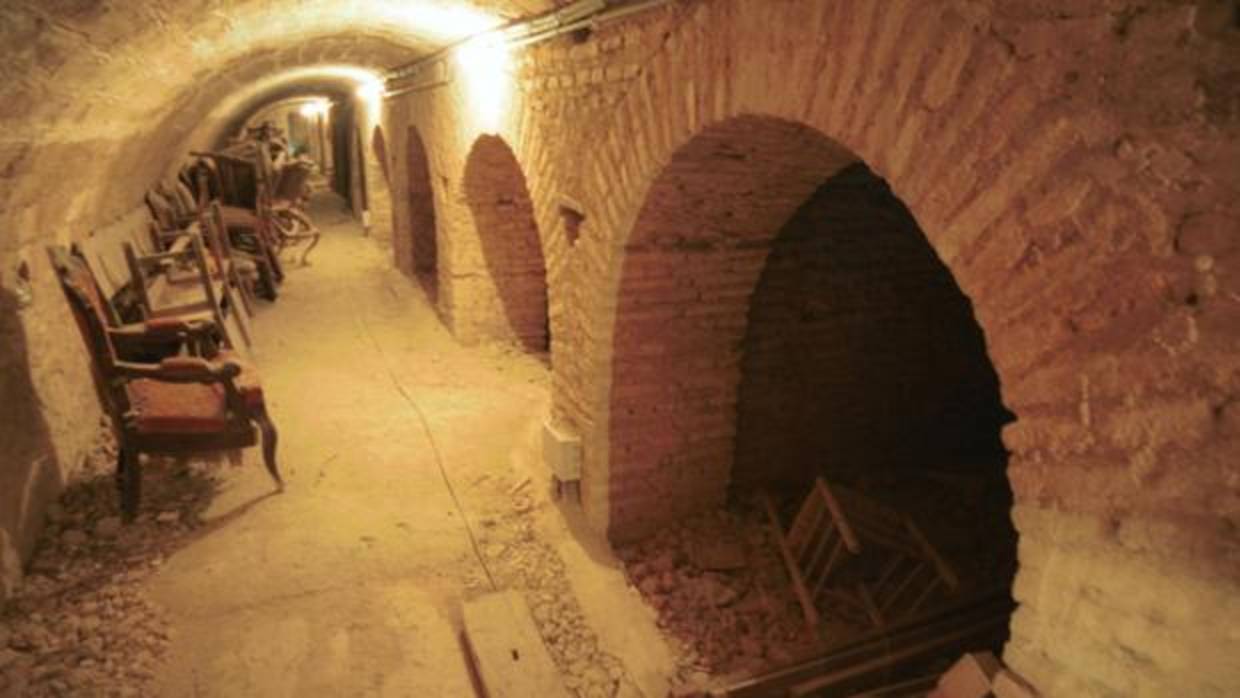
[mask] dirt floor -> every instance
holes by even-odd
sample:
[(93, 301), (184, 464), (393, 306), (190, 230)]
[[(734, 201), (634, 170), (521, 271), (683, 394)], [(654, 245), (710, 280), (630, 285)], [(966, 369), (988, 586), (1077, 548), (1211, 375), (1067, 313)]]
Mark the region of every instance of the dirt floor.
[[(498, 346), (460, 348), (441, 325), (418, 285), (391, 268), (385, 252), (343, 213), (339, 200), (321, 198), (313, 212), (326, 234), (305, 268), (291, 264), (278, 302), (256, 309), (252, 357), (260, 369), (268, 406), (280, 430), (280, 463), (288, 488), (277, 495), (252, 448), (239, 468), (222, 461), (149, 464), (143, 516), (135, 526), (119, 528), (111, 488), (104, 474), (76, 488), (54, 514), (23, 597), (0, 623), (9, 640), (0, 694), (31, 695), (284, 696), (473, 696), (460, 639), (461, 600), (495, 589), (522, 589), (568, 687), (580, 696), (666, 696), (674, 661), (648, 610), (604, 545), (582, 532), (571, 504), (555, 504), (537, 451), (550, 380), (545, 358)], [(110, 467), (108, 452), (99, 453), (99, 469)]]

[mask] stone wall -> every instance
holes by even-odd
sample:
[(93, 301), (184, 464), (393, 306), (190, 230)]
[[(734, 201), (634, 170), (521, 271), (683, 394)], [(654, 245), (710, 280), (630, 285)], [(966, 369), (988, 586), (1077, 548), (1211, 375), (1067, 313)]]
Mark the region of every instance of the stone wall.
[[(1014, 423), (1004, 428), (1022, 562), (1014, 590), (1020, 603), (1004, 657), (1050, 696), (1230, 695), (1240, 689), (1232, 657), (1240, 648), (1227, 629), (1240, 616), (1237, 459), (1240, 299), (1235, 280), (1240, 107), (1237, 34), (1224, 3), (840, 2), (719, 0), (679, 4), (587, 37), (564, 38), (518, 53), (505, 116), (484, 124), (471, 103), (467, 71), (392, 101), (393, 130), (415, 125), (431, 152), (441, 249), (476, 244), (459, 200), (465, 157), (479, 133), (496, 133), (511, 145), (528, 183), (548, 266), (554, 381), (553, 422), (584, 437), (583, 504), (590, 519), (616, 539), (636, 535), (684, 512), (721, 502), (728, 474), (748, 303), (762, 272), (770, 239), (829, 175), (860, 160), (887, 181), (972, 304)], [(565, 199), (584, 216), (579, 240), (570, 243), (559, 213)]]
[[(461, 338), (478, 340), (466, 290), (487, 271), (464, 183), (468, 155), (483, 134), (503, 139), (523, 173), (546, 264), (556, 426), (584, 439), (583, 506), (594, 525), (620, 539), (723, 499), (749, 299), (761, 276), (769, 240), (829, 175), (859, 160), (889, 182), (972, 304), (1015, 422), (1004, 429), (1022, 561), (1007, 660), (1051, 696), (1225, 696), (1240, 693), (1233, 628), (1240, 617), (1240, 475), (1240, 292), (1235, 271), (1240, 203), (1240, 47), (1232, 8), (1226, 2), (1018, 0), (891, 0), (713, 0), (682, 3), (504, 56), (461, 52), (445, 67), (443, 79), (388, 101), (383, 124), (391, 154), (407, 152), (411, 125), (425, 141), (437, 226), (439, 310)], [(0, 305), (4, 350), (3, 404), (40, 405), (39, 414), (18, 413), (22, 440), (3, 443), (3, 482), (33, 493), (64, 477), (92, 435), (98, 414), (72, 326), (39, 250), (45, 241), (68, 241), (133, 209), (148, 183), (248, 105), (311, 79), (293, 68), (348, 63), (381, 68), (405, 61), (425, 37), (410, 37), (398, 2), (341, 3), (313, 0), (297, 4), (244, 2), (215, 13), (201, 3), (112, 5), (17, 3), (0, 8), (5, 74), (0, 111), (0, 284), (15, 298), (14, 271), (23, 260), (33, 269), (33, 302), (22, 311)], [(410, 233), (409, 197), (395, 196), (391, 219), (397, 239)], [(390, 167), (394, 191), (409, 191), (407, 157)], [(566, 202), (584, 217), (572, 239), (561, 212)], [(26, 541), (34, 528), (4, 519)], [(39, 506), (30, 506), (17, 519), (37, 520)], [(668, 503), (670, 490), (695, 495)]]
[[(0, 5), (0, 75), (0, 245), (0, 404), (5, 405), (0, 431), (0, 535), (25, 556), (33, 545), (48, 501), (75, 471), (95, 437), (100, 417), (82, 345), (42, 247), (48, 243), (67, 244), (117, 220), (141, 205), (145, 190), (161, 176), (177, 168), (188, 149), (213, 147), (218, 136), (243, 122), (254, 109), (285, 97), (289, 88), (336, 93), (353, 83), (338, 72), (341, 65), (383, 70), (443, 37), (410, 35), (406, 24), (383, 12), (384, 1), (367, 4), (368, 16), (355, 6), (323, 0), (293, 3), (239, 2), (222, 9), (203, 2), (165, 3), (51, 3), (21, 0)], [(16, 271), (24, 265), (30, 271), (30, 303), (11, 301), (21, 294)]]

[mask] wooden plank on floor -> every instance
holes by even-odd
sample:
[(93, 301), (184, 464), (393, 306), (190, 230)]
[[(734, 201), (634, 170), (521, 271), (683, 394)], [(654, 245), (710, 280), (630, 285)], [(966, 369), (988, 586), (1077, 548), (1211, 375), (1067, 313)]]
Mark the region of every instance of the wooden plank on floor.
[(533, 696), (544, 698), (570, 698), (558, 671), (542, 640), (526, 602), (519, 592), (505, 591), (486, 595), (465, 603), (463, 609), (464, 631), (473, 661), (488, 698), (527, 698)]

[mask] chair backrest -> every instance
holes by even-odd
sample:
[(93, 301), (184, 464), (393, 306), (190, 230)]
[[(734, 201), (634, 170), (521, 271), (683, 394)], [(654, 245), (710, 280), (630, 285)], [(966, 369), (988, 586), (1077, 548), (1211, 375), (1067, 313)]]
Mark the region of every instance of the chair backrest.
[(188, 182), (193, 192), (199, 209), (209, 201), (220, 197), (222, 193), (222, 186), (218, 170), (211, 159), (207, 157), (195, 157), (195, 159), (182, 170), (182, 178)]
[(114, 381), (116, 356), (107, 332), (107, 305), (89, 268), (81, 257), (72, 253), (66, 247), (53, 245), (47, 248), (50, 259), (81, 335), (91, 360), (92, 374), (101, 405), (112, 419), (115, 427), (120, 428), (122, 416), (130, 407), (126, 392), (120, 384)]
[(178, 218), (182, 214), (167, 196), (155, 188), (147, 191), (145, 199), (153, 217), (162, 232), (177, 229)]
[(219, 172), (223, 184), (220, 197), (225, 204), (249, 209), (256, 210), (259, 195), (260, 175), (253, 160), (228, 156), (218, 156), (213, 160)]
[(160, 226), (152, 222), (151, 213), (138, 207), (128, 214), (107, 225), (94, 229), (90, 236), (75, 243), (74, 247), (93, 275), (109, 310), (109, 319), (115, 323), (123, 319), (138, 319), (132, 312), (135, 299), (131, 285), (131, 275), (122, 248), (125, 242), (131, 243), (143, 255), (161, 251), (162, 247), (158, 234), (151, 228)]
[(227, 228), (220, 201), (212, 201), (200, 219), (202, 235), (209, 249), (209, 253), (215, 261), (217, 269), (223, 270), (226, 264), (232, 257), (232, 250), (230, 238), (227, 234)]
[(174, 178), (167, 181), (166, 185), (172, 198), (177, 202), (180, 209), (185, 217), (191, 217), (197, 214), (199, 209), (198, 203), (191, 189), (183, 182), (178, 178)]
[(312, 172), (312, 164), (302, 161), (291, 161), (281, 167), (273, 194), (273, 198), (280, 201), (296, 202), (303, 198), (306, 193), (307, 182)]

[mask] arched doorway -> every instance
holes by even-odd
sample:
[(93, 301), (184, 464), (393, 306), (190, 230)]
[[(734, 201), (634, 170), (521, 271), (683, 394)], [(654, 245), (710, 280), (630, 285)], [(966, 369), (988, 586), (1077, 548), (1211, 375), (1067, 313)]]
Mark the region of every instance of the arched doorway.
[(530, 351), (543, 352), (549, 348), (548, 305), (545, 261), (532, 203), (521, 167), (509, 146), (500, 138), (487, 135), (479, 138), (471, 150), (466, 164), (464, 187), (467, 205), (472, 215), (489, 281), (487, 285), (475, 289), (470, 301), (476, 311), (483, 333), (497, 339), (514, 341)]
[[(758, 492), (775, 494), (789, 523), (817, 477), (894, 515), (910, 517), (954, 569), (953, 590), (1011, 587), (1016, 538), (1009, 515), (1012, 502), (1000, 429), (1012, 417), (1000, 400), (999, 383), (970, 303), (911, 215), (885, 182), (844, 148), (809, 127), (773, 118), (740, 117), (709, 128), (680, 148), (652, 185), (627, 243), (616, 303), (610, 408), (610, 535), (617, 541), (646, 539), (632, 554), (638, 574), (654, 569), (659, 555), (692, 560), (693, 552), (675, 548), (711, 529), (745, 541), (770, 529)], [(865, 630), (865, 614), (845, 620), (843, 612), (831, 616), (840, 626), (823, 636), (835, 641)], [(653, 582), (669, 608), (693, 604), (693, 593)], [(721, 648), (709, 665), (730, 672), (733, 648)], [(730, 513), (703, 528), (698, 515), (728, 508)], [(953, 602), (961, 596), (944, 593), (926, 606)], [(709, 620), (686, 624), (689, 641)], [(751, 638), (754, 647), (769, 649), (760, 638)]]
[(410, 231), (409, 259), (399, 261), (400, 266), (416, 275), (433, 299), (437, 285), (438, 253), (436, 235), (436, 218), (430, 166), (424, 144), (416, 128), (411, 126), (407, 132), (408, 136), (406, 157)]

